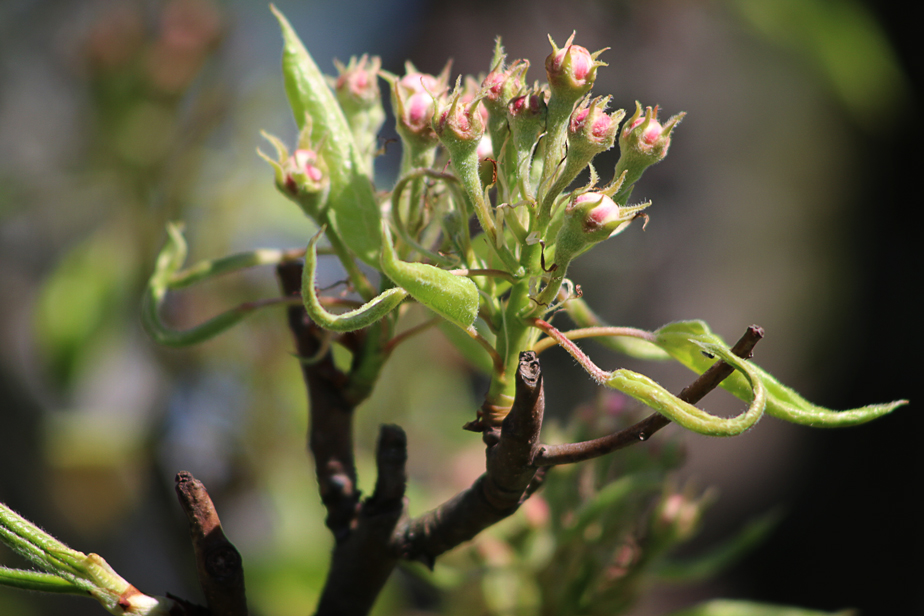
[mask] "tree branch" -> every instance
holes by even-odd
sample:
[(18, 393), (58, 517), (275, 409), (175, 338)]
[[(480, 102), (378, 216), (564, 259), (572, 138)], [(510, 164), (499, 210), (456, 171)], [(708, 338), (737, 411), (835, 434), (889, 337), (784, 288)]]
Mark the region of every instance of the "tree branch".
[(538, 437), (544, 409), (544, 398), (541, 371), (534, 352), (521, 353), (519, 366), (516, 376), (516, 394), (512, 409), (499, 429), (484, 431), (483, 438), (487, 446), (487, 471), (476, 480), (473, 485), (438, 507), (404, 524), (396, 533), (395, 542), (402, 557), (420, 561), (432, 568), (437, 556), (476, 536), (480, 532), (515, 512), (521, 503), (538, 487), (541, 479), (534, 480), (538, 470), (530, 465), (538, 444)]
[[(556, 445), (544, 445), (539, 448), (533, 464), (540, 467), (572, 463), (596, 458), (633, 444), (646, 440), (653, 434), (670, 423), (669, 419), (658, 413), (654, 413), (645, 419), (622, 431), (603, 437), (589, 441)], [(719, 360), (693, 382), (682, 390), (677, 397), (691, 404), (695, 404), (733, 373), (734, 369), (724, 361)], [(748, 360), (754, 347), (762, 338), (765, 332), (759, 326), (751, 325), (731, 349), (734, 354)]]
[(215, 507), (203, 484), (186, 471), (181, 471), (176, 476), (176, 491), (180, 504), (187, 516), (197, 565), (198, 578), (212, 616), (247, 616), (242, 560), (237, 550), (225, 537)]
[[(344, 395), (348, 377), (335, 367), (330, 353), (326, 353), (313, 362), (302, 362), (302, 372), (308, 390), (309, 408), (309, 424), (308, 443), (315, 460), (320, 496), (327, 510), (326, 523), (338, 543), (347, 540), (359, 508), (359, 498), (353, 452), (352, 424), (354, 404)], [(300, 303), (287, 309), (289, 325), (295, 340), (297, 352), (300, 357), (314, 357), (321, 346), (321, 329), (310, 320)], [(288, 297), (301, 295), (302, 264), (287, 262), (276, 266), (283, 294)]]
[(332, 563), (317, 610), (317, 616), (361, 616), (369, 613), (378, 595), (397, 563), (400, 556), (391, 543), (395, 528), (404, 511), (404, 495), (406, 483), (405, 465), (407, 457), (406, 436), (399, 426), (385, 425), (380, 428), (376, 457), (378, 475), (374, 495), (363, 503), (354, 529), (346, 540), (336, 546), (332, 559)]

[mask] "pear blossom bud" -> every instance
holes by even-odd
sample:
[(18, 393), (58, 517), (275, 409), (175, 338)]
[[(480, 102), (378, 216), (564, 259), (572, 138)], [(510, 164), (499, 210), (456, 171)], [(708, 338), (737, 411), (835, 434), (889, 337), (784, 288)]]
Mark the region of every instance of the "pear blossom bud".
[(617, 202), (624, 203), (632, 189), (633, 185), (641, 176), (646, 168), (666, 158), (671, 141), (672, 132), (686, 114), (682, 113), (673, 116), (662, 125), (657, 118), (658, 108), (646, 107), (644, 115), (640, 104), (636, 101), (636, 112), (625, 124), (619, 135), (620, 157), (616, 169), (616, 176), (626, 172), (627, 176), (623, 189), (616, 197)]
[(480, 85), (485, 92), (483, 103), (490, 115), (504, 118), (507, 112), (507, 105), (524, 87), (524, 78), (529, 66), (528, 60), (517, 60), (514, 64), (505, 69), (502, 62), (489, 73)]
[(569, 142), (581, 141), (592, 147), (596, 146), (601, 152), (614, 146), (620, 123), (625, 114), (623, 110), (618, 110), (611, 115), (604, 111), (609, 101), (608, 97), (595, 99), (589, 106), (585, 103), (579, 106), (572, 115), (569, 124)]
[(377, 74), (381, 66), (381, 59), (377, 57), (369, 58), (367, 54), (357, 60), (354, 56), (346, 66), (336, 62), (339, 74), (334, 83), (334, 90), (338, 100), (343, 108), (369, 108), (380, 102), (380, 92), (377, 81)]
[(282, 167), (284, 175), (283, 186), (293, 197), (303, 193), (315, 193), (322, 190), (326, 181), (325, 175), (319, 166), (317, 153), (308, 149), (298, 149), (283, 163)]
[(548, 111), (544, 95), (540, 92), (535, 92), (513, 98), (507, 105), (507, 121), (518, 150), (525, 148), (528, 152), (538, 139), (540, 134), (545, 131)]
[(408, 62), (405, 76), (400, 78), (387, 72), (381, 71), (382, 77), (390, 83), (392, 107), (396, 118), (396, 129), (406, 145), (416, 150), (425, 150), (435, 147), (438, 143), (437, 135), (433, 132), (431, 123), (435, 107), (435, 99), (441, 99), (446, 88), (446, 80), (449, 66), (439, 77), (421, 73)]
[(653, 522), (653, 532), (667, 536), (674, 542), (686, 540), (697, 532), (704, 510), (714, 498), (714, 494), (711, 490), (696, 499), (690, 489), (686, 489), (681, 493), (673, 493), (666, 495), (658, 505)]
[(333, 84), (335, 95), (346, 118), (358, 148), (370, 174), (377, 146), (378, 134), (385, 120), (385, 114), (377, 81), (377, 77), (381, 64), (380, 58), (363, 55), (358, 61), (354, 56), (346, 66), (336, 63), (340, 74)]
[(549, 86), (554, 96), (558, 96), (565, 100), (575, 101), (591, 89), (596, 77), (597, 67), (606, 65), (596, 59), (603, 50), (592, 53), (582, 46), (573, 45), (574, 34), (572, 34), (563, 48), (558, 48), (550, 37), (553, 51), (547, 58), (545, 64)]
[(452, 155), (452, 147), (449, 143), (471, 143), (476, 149), (485, 131), (485, 121), (481, 107), (480, 98), (467, 103), (462, 100), (462, 93), (457, 82), (456, 93), (452, 95), (449, 103), (440, 107), (433, 116), (431, 126)]

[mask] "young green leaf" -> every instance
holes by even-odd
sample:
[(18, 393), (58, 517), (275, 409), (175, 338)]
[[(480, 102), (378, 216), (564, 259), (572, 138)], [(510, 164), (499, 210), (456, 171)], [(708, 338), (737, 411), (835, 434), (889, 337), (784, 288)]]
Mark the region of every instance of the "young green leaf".
[(412, 297), (444, 318), (469, 332), (478, 314), (479, 302), (479, 292), (474, 282), (469, 278), (457, 276), (449, 272), (427, 264), (402, 262), (398, 259), (395, 253), (387, 223), (382, 221), (382, 240), (381, 267), (383, 272), (393, 281), (408, 292)]
[(162, 321), (159, 312), (168, 290), (190, 286), (202, 280), (227, 272), (262, 264), (277, 263), (285, 256), (282, 250), (259, 250), (210, 261), (205, 261), (181, 272), (187, 253), (187, 246), (182, 234), (181, 224), (167, 223), (167, 240), (156, 261), (155, 269), (145, 290), (141, 315), (143, 328), (154, 341), (167, 346), (177, 347), (188, 346), (205, 341), (225, 331), (257, 310), (279, 302), (254, 302), (243, 304), (218, 315), (199, 325), (185, 330), (172, 329)]
[[(871, 405), (844, 411), (835, 411), (812, 404), (790, 388), (782, 384), (766, 371), (751, 363), (768, 390), (767, 413), (779, 419), (808, 426), (829, 428), (849, 426), (867, 422), (889, 413), (908, 402), (903, 400), (882, 404)], [(702, 321), (695, 320), (668, 324), (657, 331), (656, 343), (678, 361), (700, 375), (711, 366), (713, 360), (703, 355), (700, 344), (707, 343), (727, 348), (724, 342)], [(722, 382), (722, 386), (739, 398), (747, 401), (750, 388), (742, 375), (736, 372)]]
[(742, 433), (754, 425), (763, 414), (767, 400), (767, 390), (759, 374), (753, 365), (735, 355), (722, 345), (705, 342), (698, 346), (700, 350), (719, 357), (735, 368), (749, 386), (749, 394), (743, 399), (750, 400), (750, 406), (746, 412), (731, 418), (723, 418), (712, 415), (678, 398), (649, 377), (624, 369), (619, 369), (612, 372), (604, 383), (608, 386), (623, 392), (644, 403), (683, 427), (701, 434), (713, 436), (734, 436)]
[(380, 211), (374, 195), (371, 179), (363, 173), (364, 167), (347, 121), (325, 78), (288, 21), (272, 4), (271, 9), (279, 21), (284, 42), (282, 65), (286, 93), (296, 121), (300, 129), (305, 125), (307, 116), (311, 118), (315, 138), (320, 144), (320, 151), (330, 175), (330, 191), (328, 197), (327, 222), (359, 259), (373, 267), (378, 267)]
[(338, 332), (348, 332), (367, 327), (381, 319), (398, 306), (407, 297), (407, 291), (400, 288), (388, 289), (359, 308), (346, 313), (337, 315), (327, 312), (321, 304), (316, 294), (315, 285), (317, 253), (316, 244), (324, 230), (323, 228), (308, 242), (302, 279), (302, 298), (306, 311), (311, 319), (323, 328)]

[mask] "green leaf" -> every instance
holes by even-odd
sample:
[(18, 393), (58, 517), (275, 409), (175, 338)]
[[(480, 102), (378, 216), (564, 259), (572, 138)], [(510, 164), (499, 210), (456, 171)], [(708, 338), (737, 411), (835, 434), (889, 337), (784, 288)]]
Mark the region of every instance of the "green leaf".
[(734, 600), (719, 599), (707, 602), (694, 607), (677, 612), (673, 612), (668, 616), (853, 616), (857, 615), (854, 611), (849, 610), (834, 612), (825, 612), (794, 607)]
[(183, 330), (176, 330), (166, 325), (161, 319), (159, 312), (168, 290), (190, 286), (203, 280), (232, 271), (263, 264), (277, 263), (285, 257), (283, 251), (273, 250), (258, 250), (211, 261), (203, 261), (184, 271), (180, 271), (187, 257), (187, 246), (182, 234), (181, 224), (167, 223), (168, 238), (155, 263), (155, 269), (145, 290), (142, 309), (142, 324), (145, 330), (154, 341), (167, 346), (178, 347), (193, 345), (207, 340), (225, 331), (260, 308), (277, 304), (265, 302), (252, 302), (240, 305), (216, 316), (197, 326)]
[(310, 241), (307, 247), (302, 279), (302, 298), (306, 311), (311, 319), (323, 328), (338, 332), (348, 332), (367, 327), (380, 320), (398, 306), (407, 297), (407, 291), (400, 288), (388, 289), (359, 308), (343, 314), (337, 315), (327, 312), (320, 303), (315, 290), (316, 263), (317, 259), (316, 243), (324, 231), (323, 227)]
[(282, 67), (287, 97), (297, 123), (300, 129), (305, 125), (307, 117), (311, 118), (315, 138), (320, 144), (320, 154), (324, 160), (330, 176), (330, 189), (325, 221), (331, 228), (362, 261), (377, 269), (380, 249), (379, 223), (381, 215), (373, 190), (371, 179), (363, 173), (364, 167), (346, 118), (324, 76), (285, 17), (271, 4), (271, 9), (279, 21), (284, 42)]
[(748, 392), (741, 397), (751, 403), (747, 411), (735, 417), (725, 418), (712, 415), (682, 400), (645, 375), (624, 369), (612, 371), (605, 382), (607, 386), (623, 392), (644, 403), (683, 427), (695, 432), (711, 436), (734, 436), (742, 433), (754, 425), (762, 415), (765, 409), (767, 397), (767, 390), (756, 368), (749, 362), (735, 356), (724, 346), (710, 342), (701, 342), (698, 348), (712, 355), (717, 355), (736, 369), (748, 385)]
[(427, 264), (400, 261), (395, 254), (387, 224), (382, 221), (382, 246), (381, 263), (382, 271), (396, 284), (403, 288), (417, 301), (468, 332), (478, 315), (480, 298), (478, 290), (474, 282), (466, 277), (457, 276), (449, 272)]
[[(758, 366), (751, 364), (768, 390), (767, 413), (779, 419), (813, 427), (833, 428), (861, 424), (887, 414), (908, 403), (906, 399), (884, 404), (877, 404), (844, 411), (835, 411), (812, 404), (784, 385)], [(714, 360), (703, 355), (700, 344), (706, 343), (727, 347), (722, 339), (713, 333), (703, 321), (695, 320), (668, 324), (657, 331), (656, 344), (666, 351), (675, 359), (700, 375), (711, 366)], [(750, 388), (746, 379), (737, 371), (722, 382), (722, 386), (740, 399), (748, 400)]]

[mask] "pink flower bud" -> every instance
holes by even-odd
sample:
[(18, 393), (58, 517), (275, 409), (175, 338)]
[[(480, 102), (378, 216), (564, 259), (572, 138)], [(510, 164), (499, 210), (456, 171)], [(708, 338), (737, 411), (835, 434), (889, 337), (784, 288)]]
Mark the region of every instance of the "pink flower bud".
[(596, 146), (602, 151), (608, 149), (614, 145), (620, 121), (624, 115), (622, 109), (610, 115), (604, 111), (609, 98), (597, 98), (589, 106), (585, 102), (572, 114), (569, 125), (570, 139), (580, 138), (589, 145)]
[(483, 99), (486, 110), (501, 117), (506, 113), (507, 103), (524, 88), (524, 78), (529, 66), (528, 62), (524, 60), (519, 60), (505, 70), (502, 63), (489, 73), (482, 82), (481, 87), (485, 94)]
[(511, 100), (508, 105), (508, 113), (513, 117), (539, 116), (544, 113), (545, 103), (544, 97), (539, 93), (519, 96)]
[(435, 146), (438, 140), (431, 126), (435, 105), (434, 99), (440, 100), (444, 97), (449, 65), (438, 78), (418, 71), (408, 62), (406, 75), (400, 78), (385, 72), (380, 73), (391, 85), (391, 95), (392, 105), (396, 119), (396, 129), (406, 143), (411, 141), (417, 147), (431, 148)]
[(643, 157), (648, 165), (658, 162), (666, 156), (670, 145), (672, 131), (685, 115), (681, 113), (672, 117), (663, 125), (657, 120), (658, 107), (647, 107), (643, 116), (641, 112), (641, 106), (637, 103), (636, 113), (627, 122), (619, 137), (620, 147), (624, 154), (628, 152), (630, 156)]
[(344, 66), (338, 62), (337, 67), (340, 74), (334, 84), (334, 90), (342, 106), (347, 100), (352, 106), (367, 107), (377, 104), (380, 100), (380, 91), (378, 86), (377, 77), (378, 72), (381, 67), (381, 62), (380, 58), (364, 55), (358, 60), (354, 57), (350, 59), (349, 65)]
[(572, 212), (583, 212), (582, 225), (585, 232), (592, 233), (600, 230), (613, 223), (619, 224), (623, 222), (620, 216), (620, 208), (610, 197), (603, 193), (597, 192), (587, 192), (575, 197), (568, 209)]
[(302, 192), (317, 192), (321, 190), (325, 179), (323, 171), (317, 166), (318, 160), (317, 153), (308, 149), (297, 149), (283, 164), (284, 179), (283, 184), (286, 190), (294, 196)]
[(432, 127), (443, 143), (448, 141), (478, 143), (485, 132), (485, 122), (480, 99), (476, 99), (466, 105), (462, 100), (462, 93), (457, 82), (456, 92), (452, 96), (448, 105), (441, 106), (433, 116)]
[(568, 100), (575, 100), (591, 89), (596, 77), (597, 67), (606, 65), (596, 59), (603, 50), (592, 53), (582, 46), (573, 45), (574, 34), (572, 34), (563, 48), (559, 49), (550, 38), (554, 50), (547, 58), (545, 63), (548, 81), (550, 87), (554, 93)]

